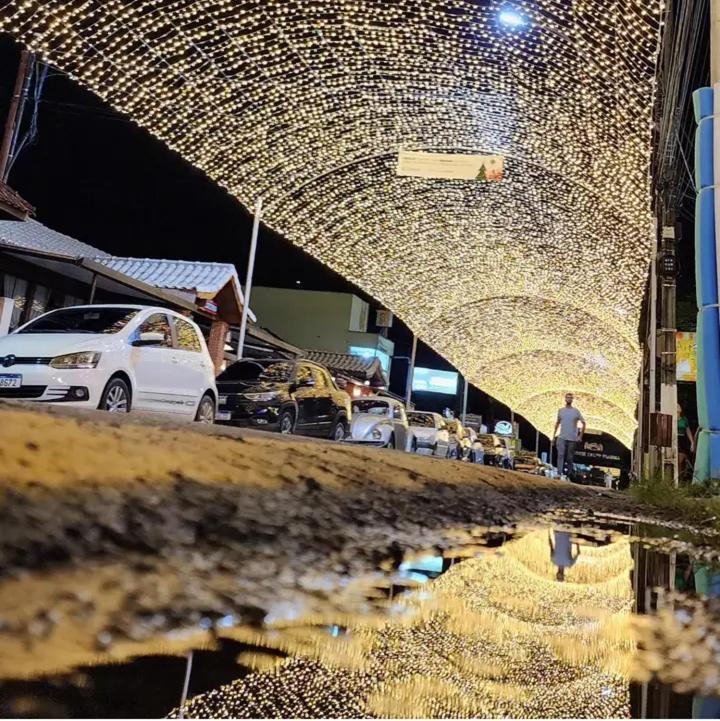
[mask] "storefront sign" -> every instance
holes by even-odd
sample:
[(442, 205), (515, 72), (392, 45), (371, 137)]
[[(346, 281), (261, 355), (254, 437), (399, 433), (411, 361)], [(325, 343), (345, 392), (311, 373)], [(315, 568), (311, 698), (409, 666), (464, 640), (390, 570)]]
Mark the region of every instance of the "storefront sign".
[(445, 154), (409, 151), (400, 150), (398, 156), (397, 175), (403, 176), (439, 179), (462, 180), (473, 180), (482, 182), (499, 181), (503, 180), (504, 164), (504, 157), (496, 155), (479, 155)]
[(513, 427), (511, 423), (507, 421), (500, 421), (495, 424), (494, 431), (497, 435), (509, 436), (513, 435)]
[(607, 434), (603, 434), (584, 438), (577, 446), (574, 458), (575, 463), (592, 466), (620, 468), (629, 468), (630, 458), (630, 451), (618, 441)]

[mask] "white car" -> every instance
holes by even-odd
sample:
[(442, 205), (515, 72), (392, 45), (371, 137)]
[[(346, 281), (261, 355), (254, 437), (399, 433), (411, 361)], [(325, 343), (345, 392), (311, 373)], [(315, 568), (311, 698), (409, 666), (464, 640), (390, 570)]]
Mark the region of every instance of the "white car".
[(134, 305), (88, 305), (58, 309), (37, 317), (7, 336), (0, 337), (0, 397), (59, 403), (118, 412), (140, 411), (157, 412), (207, 423), (214, 422), (217, 397), (214, 367), (202, 334), (196, 324), (186, 317), (165, 308)]
[(444, 458), (448, 456), (450, 441), (449, 433), (444, 418), (438, 413), (431, 412), (409, 411), (407, 415), (410, 428), (417, 441), (417, 452), (421, 454), (428, 454)]
[(352, 400), (352, 416), (349, 435), (345, 441), (350, 443), (365, 444), (411, 452), (415, 451), (417, 442), (409, 427), (404, 405), (393, 398), (376, 396)]

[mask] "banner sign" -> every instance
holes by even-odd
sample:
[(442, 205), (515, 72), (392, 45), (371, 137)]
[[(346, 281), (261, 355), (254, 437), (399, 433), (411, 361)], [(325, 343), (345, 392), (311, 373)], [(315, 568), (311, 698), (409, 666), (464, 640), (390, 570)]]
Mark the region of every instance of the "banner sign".
[(696, 382), (697, 376), (696, 332), (682, 332), (678, 331), (676, 334), (676, 357), (677, 361), (676, 370), (676, 379), (679, 381)]
[(444, 154), (399, 150), (397, 172), (398, 176), (456, 180), (473, 180), (483, 182), (496, 182), (503, 180), (504, 164), (504, 157), (496, 155), (478, 155)]
[(630, 451), (618, 441), (607, 434), (584, 437), (582, 442), (578, 443), (573, 462), (585, 465), (618, 468), (630, 468)]

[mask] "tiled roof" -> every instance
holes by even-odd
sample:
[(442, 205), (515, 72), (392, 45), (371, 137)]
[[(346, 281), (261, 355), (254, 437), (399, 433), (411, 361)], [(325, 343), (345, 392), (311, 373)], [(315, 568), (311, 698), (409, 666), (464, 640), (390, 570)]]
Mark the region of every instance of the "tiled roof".
[(0, 203), (8, 206), (22, 215), (27, 215), (34, 214), (35, 209), (20, 196), (16, 191), (6, 184), (0, 181)]
[(375, 357), (366, 358), (361, 356), (320, 351), (307, 351), (304, 357), (310, 360), (323, 365), (334, 371), (342, 372), (369, 381), (375, 379), (381, 382), (385, 380), (379, 359)]
[(230, 264), (171, 260), (105, 257), (97, 260), (107, 267), (156, 287), (177, 290), (192, 290), (200, 294), (216, 294), (230, 281), (235, 285), (241, 298), (240, 286), (235, 267)]
[(22, 221), (8, 220), (0, 220), (0, 243), (27, 249), (58, 254), (74, 258), (78, 257), (103, 258), (110, 255), (94, 247), (51, 229), (32, 219)]

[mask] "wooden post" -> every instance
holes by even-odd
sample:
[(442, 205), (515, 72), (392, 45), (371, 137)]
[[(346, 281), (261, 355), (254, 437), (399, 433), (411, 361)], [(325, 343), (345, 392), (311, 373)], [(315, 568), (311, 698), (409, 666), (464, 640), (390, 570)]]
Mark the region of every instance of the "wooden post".
[(27, 72), (30, 54), (26, 48), (22, 48), (13, 92), (3, 134), (2, 141), (0, 145), (0, 180), (5, 181), (12, 139), (14, 137), (19, 105)]

